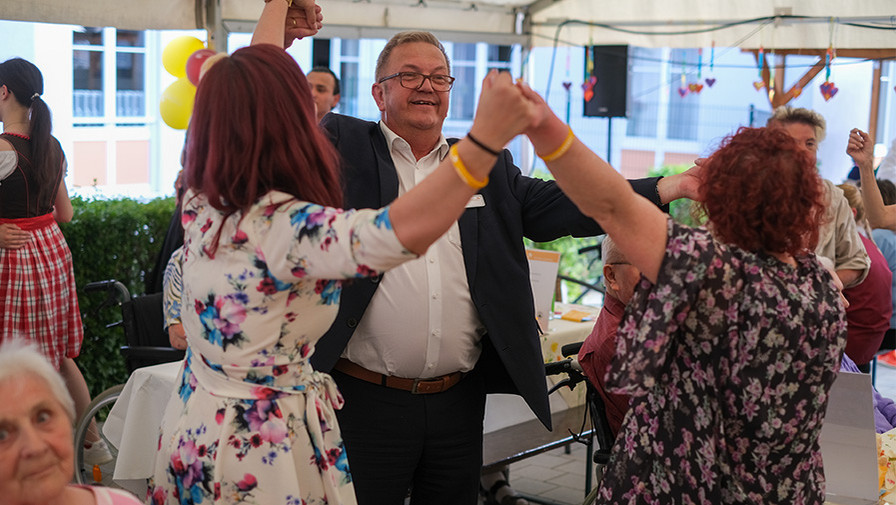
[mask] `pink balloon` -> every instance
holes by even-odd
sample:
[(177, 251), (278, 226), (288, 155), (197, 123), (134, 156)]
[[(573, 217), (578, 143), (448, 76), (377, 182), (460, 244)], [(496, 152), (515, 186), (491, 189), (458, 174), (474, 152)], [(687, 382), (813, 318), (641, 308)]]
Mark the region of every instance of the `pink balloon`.
[(204, 61), (216, 53), (216, 52), (210, 49), (204, 49), (195, 50), (189, 57), (186, 62), (186, 76), (193, 85), (198, 85), (199, 76), (201, 67)]

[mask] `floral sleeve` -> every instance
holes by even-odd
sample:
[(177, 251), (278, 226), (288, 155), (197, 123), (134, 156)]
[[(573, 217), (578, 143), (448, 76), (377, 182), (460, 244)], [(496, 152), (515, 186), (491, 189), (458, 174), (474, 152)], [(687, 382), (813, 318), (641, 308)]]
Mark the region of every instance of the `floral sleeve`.
[(709, 231), (682, 226), (669, 219), (667, 248), (655, 285), (643, 278), (627, 308), (618, 332), (616, 356), (612, 363), (608, 377), (609, 384), (616, 387), (614, 392), (633, 395), (641, 393), (652, 387), (656, 372), (662, 368), (670, 351), (670, 340), (683, 324), (693, 324), (688, 319), (693, 305), (700, 296), (708, 277), (717, 277), (724, 267)]
[(252, 219), (252, 223), (244, 223), (241, 227), (247, 227), (263, 236), (256, 255), (265, 261), (275, 278), (289, 279), (314, 278), (335, 279), (372, 276), (417, 256), (402, 247), (396, 236), (389, 219), (388, 207), (376, 210), (368, 209), (346, 211), (303, 202), (294, 201), (285, 205), (269, 206), (247, 217)]

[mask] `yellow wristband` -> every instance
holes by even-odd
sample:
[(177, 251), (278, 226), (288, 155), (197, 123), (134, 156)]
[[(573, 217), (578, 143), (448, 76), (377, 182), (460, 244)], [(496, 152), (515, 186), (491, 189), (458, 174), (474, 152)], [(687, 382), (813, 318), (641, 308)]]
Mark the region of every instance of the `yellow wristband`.
[[(287, 4), (288, 8), (292, 6), (293, 0), (285, 0)], [(266, 4), (272, 0), (264, 0)]]
[(482, 188), (488, 185), (489, 179), (487, 175), (483, 180), (477, 180), (468, 170), (459, 156), (456, 143), (450, 147), (449, 156), (452, 164), (460, 178), (470, 187), (477, 190)]
[(569, 150), (572, 145), (575, 136), (571, 128), (568, 125), (568, 134), (563, 142), (556, 150), (551, 153), (547, 155), (538, 155), (544, 162), (548, 162), (553, 161), (559, 158), (565, 154)]

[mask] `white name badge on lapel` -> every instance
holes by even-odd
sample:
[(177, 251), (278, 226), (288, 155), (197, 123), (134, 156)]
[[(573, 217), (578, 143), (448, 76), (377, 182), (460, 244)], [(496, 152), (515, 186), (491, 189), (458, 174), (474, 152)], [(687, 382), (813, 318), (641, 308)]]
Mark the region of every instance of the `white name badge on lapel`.
[(477, 194), (470, 199), (466, 205), (466, 208), (471, 208), (484, 207), (485, 203), (483, 195)]

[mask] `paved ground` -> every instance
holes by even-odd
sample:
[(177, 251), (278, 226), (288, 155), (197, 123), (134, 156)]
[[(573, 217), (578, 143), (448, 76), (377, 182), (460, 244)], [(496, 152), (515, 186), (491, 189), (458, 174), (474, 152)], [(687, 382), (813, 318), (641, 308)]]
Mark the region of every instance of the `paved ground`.
[(526, 493), (544, 501), (567, 505), (574, 505), (581, 502), (585, 495), (585, 446), (577, 443), (571, 445), (568, 455), (562, 447), (527, 459), (511, 465), (509, 472), (511, 485), (520, 492)]

